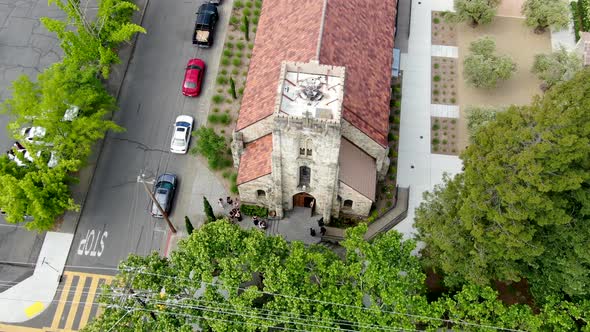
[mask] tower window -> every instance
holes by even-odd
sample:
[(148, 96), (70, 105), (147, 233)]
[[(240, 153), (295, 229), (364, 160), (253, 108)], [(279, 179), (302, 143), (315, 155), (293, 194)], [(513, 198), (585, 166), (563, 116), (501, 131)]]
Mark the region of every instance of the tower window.
[(257, 197), (260, 198), (264, 198), (266, 195), (265, 191), (263, 190), (257, 190)]
[(300, 187), (306, 185), (304, 186), (309, 186), (310, 182), (311, 172), (310, 168), (306, 166), (301, 166), (299, 169), (299, 185)]
[(348, 199), (346, 200), (344, 200), (343, 205), (344, 208), (351, 209), (353, 205), (353, 201)]

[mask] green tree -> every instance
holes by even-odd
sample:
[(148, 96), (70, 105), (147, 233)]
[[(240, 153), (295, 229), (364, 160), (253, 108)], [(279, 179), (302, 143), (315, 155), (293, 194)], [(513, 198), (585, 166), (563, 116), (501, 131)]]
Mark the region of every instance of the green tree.
[(540, 34), (545, 32), (547, 28), (551, 27), (555, 29), (560, 30), (567, 28), (570, 22), (570, 13), (567, 2), (560, 0), (526, 0), (523, 5), (521, 11), (526, 17), (525, 23), (529, 26), (534, 28), (535, 33)]
[(205, 196), (203, 196), (203, 200), (204, 210), (208, 222), (212, 222), (216, 220), (212, 207), (209, 202)]
[(454, 12), (445, 12), (444, 16), (446, 20), (457, 23), (460, 22), (468, 22), (473, 28), (481, 24), (487, 24), (491, 22), (497, 11), (497, 8), (500, 2), (499, 0), (454, 0)]
[(488, 37), (483, 37), (473, 41), (470, 45), (470, 52), (465, 58), (463, 63), (464, 67), (463, 71), (463, 75), (467, 83), (479, 88), (495, 88), (499, 80), (508, 80), (516, 69), (516, 63), (508, 56), (495, 54), (495, 44), (494, 40)]
[(532, 72), (537, 75), (538, 78), (543, 81), (543, 88), (546, 90), (559, 83), (572, 79), (576, 73), (583, 69), (583, 64), (581, 56), (575, 52), (569, 52), (562, 46), (559, 50), (549, 54), (539, 54), (535, 56), (535, 60), (532, 68)]
[(512, 106), (506, 112), (498, 113), (495, 120), (480, 128), (474, 140), (462, 155), (465, 171), (451, 182), (450, 189), (441, 189), (428, 196), (416, 213), (416, 226), (427, 248), (426, 252), (434, 266), (440, 268), (456, 286), (462, 282), (485, 284), (491, 280), (517, 281), (524, 277), (528, 279), (536, 299), (541, 303), (550, 295), (561, 296), (566, 295), (574, 299), (586, 298), (590, 292), (583, 285), (590, 283), (590, 252), (586, 250), (590, 229), (587, 225), (590, 203), (589, 185), (590, 175), (590, 115), (587, 111), (590, 107), (590, 70), (584, 70), (572, 79), (551, 89), (541, 98), (536, 98), (531, 106)]
[(497, 113), (503, 111), (504, 109), (500, 107), (482, 106), (468, 106), (465, 110), (466, 117), (467, 121), (467, 128), (470, 142), (473, 142), (475, 136), (480, 128), (495, 119)]
[(188, 216), (185, 216), (184, 221), (185, 221), (185, 225), (187, 232), (188, 235), (191, 235), (193, 232), (194, 228)]
[(133, 12), (140, 9), (133, 2), (126, 0), (102, 0), (98, 2), (98, 10), (95, 21), (91, 21), (86, 15), (79, 1), (57, 0), (50, 0), (49, 5), (54, 4), (62, 10), (66, 15), (65, 21), (46, 17), (41, 18), (41, 21), (48, 30), (55, 33), (61, 41), (61, 46), (67, 58), (63, 62), (68, 62), (78, 68), (93, 67), (98, 69), (104, 78), (108, 78), (111, 65), (121, 62), (115, 49), (122, 42), (128, 42), (137, 33), (146, 33), (145, 29), (131, 22)]
[(197, 138), (197, 145), (190, 151), (193, 153), (197, 153), (203, 155), (208, 161), (209, 167), (213, 169), (219, 169), (225, 167), (231, 163), (228, 159), (227, 155), (228, 147), (225, 138), (222, 136), (217, 134), (213, 128), (207, 127), (201, 127), (193, 132), (193, 136)]
[(243, 18), (243, 24), (242, 29), (245, 35), (246, 42), (247, 41), (249, 41), (249, 20), (247, 15), (244, 15)]
[(230, 81), (230, 89), (233, 99), (237, 99), (236, 89), (235, 87), (235, 83), (233, 79), (234, 78), (230, 76), (229, 83)]

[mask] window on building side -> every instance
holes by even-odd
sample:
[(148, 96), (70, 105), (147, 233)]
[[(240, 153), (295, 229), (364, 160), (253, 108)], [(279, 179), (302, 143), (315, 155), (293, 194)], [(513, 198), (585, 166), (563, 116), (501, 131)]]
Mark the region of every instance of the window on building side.
[(310, 168), (306, 166), (301, 166), (299, 169), (299, 185), (300, 187), (306, 185), (304, 186), (309, 186), (310, 182), (311, 172)]
[(312, 143), (311, 139), (305, 139), (307, 140), (302, 140), (300, 144), (299, 153), (300, 156), (312, 156)]
[(353, 202), (352, 200), (346, 199), (348, 200), (344, 200), (343, 205), (344, 208), (352, 208)]
[(266, 196), (266, 194), (264, 190), (257, 190), (257, 196), (258, 198), (262, 198)]

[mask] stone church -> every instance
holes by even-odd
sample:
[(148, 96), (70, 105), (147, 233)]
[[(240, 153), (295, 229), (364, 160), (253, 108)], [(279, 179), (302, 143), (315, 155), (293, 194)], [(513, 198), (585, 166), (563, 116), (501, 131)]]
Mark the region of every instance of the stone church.
[(389, 164), (387, 143), (391, 73), (396, 11), (396, 0), (275, 0), (264, 1), (237, 125), (233, 134), (232, 151), (234, 163), (238, 170), (237, 182), (240, 198), (243, 203), (266, 206), (279, 217), (295, 206), (308, 207), (327, 221), (342, 214), (367, 216), (376, 198), (376, 183), (387, 174)]

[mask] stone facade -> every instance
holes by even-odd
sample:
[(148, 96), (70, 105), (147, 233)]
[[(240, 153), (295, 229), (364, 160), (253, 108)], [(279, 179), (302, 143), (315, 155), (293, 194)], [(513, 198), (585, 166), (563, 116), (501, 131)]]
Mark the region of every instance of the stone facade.
[[(238, 167), (246, 143), (254, 141), (272, 132), (271, 174), (266, 175), (237, 185), (242, 202), (266, 206), (279, 217), (283, 216), (285, 210), (291, 210), (295, 204), (303, 204), (298, 199), (304, 196), (306, 207), (312, 199), (315, 213), (321, 215), (328, 222), (332, 216), (338, 216), (342, 207), (349, 214), (368, 216), (373, 202), (349, 186), (339, 181), (339, 158), (341, 141), (343, 136), (375, 159), (378, 172), (385, 174), (389, 165), (388, 150), (343, 119), (341, 111), (344, 89), (345, 71), (344, 67), (321, 65), (315, 60), (308, 63), (282, 63), (275, 110), (272, 115), (235, 133), (232, 148), (234, 163)], [(305, 96), (301, 97), (305, 87), (294, 83), (309, 80), (322, 86), (324, 97), (314, 101), (307, 100)]]

